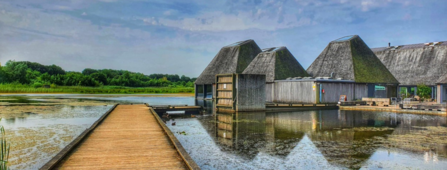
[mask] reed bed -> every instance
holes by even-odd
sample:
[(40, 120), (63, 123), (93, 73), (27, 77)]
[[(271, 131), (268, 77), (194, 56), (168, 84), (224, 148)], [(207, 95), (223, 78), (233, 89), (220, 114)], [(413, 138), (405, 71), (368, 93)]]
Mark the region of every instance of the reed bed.
[[(0, 148), (1, 151), (0, 156), (0, 170), (7, 170), (8, 168), (8, 164), (7, 166), (9, 155), (10, 145), (6, 138), (5, 130), (3, 126), (0, 126)], [(1, 122), (1, 117), (0, 120)]]

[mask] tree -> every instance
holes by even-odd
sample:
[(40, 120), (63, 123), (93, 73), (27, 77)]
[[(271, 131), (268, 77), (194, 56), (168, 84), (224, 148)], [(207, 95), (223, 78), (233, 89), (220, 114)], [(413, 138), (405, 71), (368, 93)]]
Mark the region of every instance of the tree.
[(5, 72), (3, 70), (1, 66), (0, 67), (0, 83), (6, 83), (7, 81), (7, 76)]
[(420, 98), (425, 99), (430, 99), (431, 97), (432, 89), (424, 84), (421, 84), (417, 86), (417, 94)]
[(88, 75), (98, 72), (97, 70), (89, 68), (87, 68), (83, 70), (82, 73), (84, 75)]
[(27, 72), (28, 68), (26, 64), (24, 63), (17, 63), (13, 61), (8, 61), (5, 66), (4, 69), (4, 70), (8, 75), (9, 76), (8, 79), (12, 82), (16, 81), (23, 84), (28, 84), (32, 81), (26, 79)]
[(97, 81), (103, 84), (103, 85), (107, 85), (108, 84), (107, 79), (108, 81), (106, 74), (100, 72), (96, 72), (90, 75), (90, 76)]

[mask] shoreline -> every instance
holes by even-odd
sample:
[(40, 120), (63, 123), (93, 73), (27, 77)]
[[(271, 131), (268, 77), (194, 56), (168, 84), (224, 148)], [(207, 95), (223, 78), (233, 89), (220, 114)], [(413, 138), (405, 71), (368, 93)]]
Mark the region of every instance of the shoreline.
[(34, 95), (38, 94), (45, 95), (61, 94), (78, 95), (158, 95), (172, 95), (189, 96), (194, 96), (194, 93), (134, 93), (130, 94), (122, 93), (96, 93), (92, 94), (84, 93), (0, 93), (0, 97), (2, 95)]

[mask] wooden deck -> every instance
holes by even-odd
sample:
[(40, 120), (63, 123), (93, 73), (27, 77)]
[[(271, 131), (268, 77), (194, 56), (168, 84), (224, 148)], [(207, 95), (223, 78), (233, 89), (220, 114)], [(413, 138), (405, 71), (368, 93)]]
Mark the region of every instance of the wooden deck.
[(160, 124), (159, 118), (153, 113), (153, 110), (145, 105), (119, 105), (88, 135), (62, 160), (58, 164), (55, 168), (58, 169), (191, 169), (190, 165), (184, 161), (182, 153), (174, 143), (171, 137), (172, 132), (167, 133), (164, 124)]

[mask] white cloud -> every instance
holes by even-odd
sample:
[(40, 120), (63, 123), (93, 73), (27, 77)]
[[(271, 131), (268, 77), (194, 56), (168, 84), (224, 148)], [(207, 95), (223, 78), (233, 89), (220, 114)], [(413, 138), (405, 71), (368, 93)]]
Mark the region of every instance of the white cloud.
[(297, 18), (296, 15), (290, 14), (283, 14), (281, 7), (280, 7), (277, 13), (273, 16), (266, 13), (261, 9), (257, 9), (255, 13), (247, 12), (240, 12), (237, 14), (226, 14), (222, 12), (208, 12), (196, 17), (183, 18), (178, 20), (169, 19), (165, 18), (154, 18), (154, 17), (142, 19), (144, 23), (154, 25), (160, 25), (164, 26), (177, 28), (185, 30), (194, 31), (213, 31), (213, 32), (242, 30), (253, 29), (267, 30), (271, 31), (279, 29), (298, 27), (312, 24), (310, 18)]

